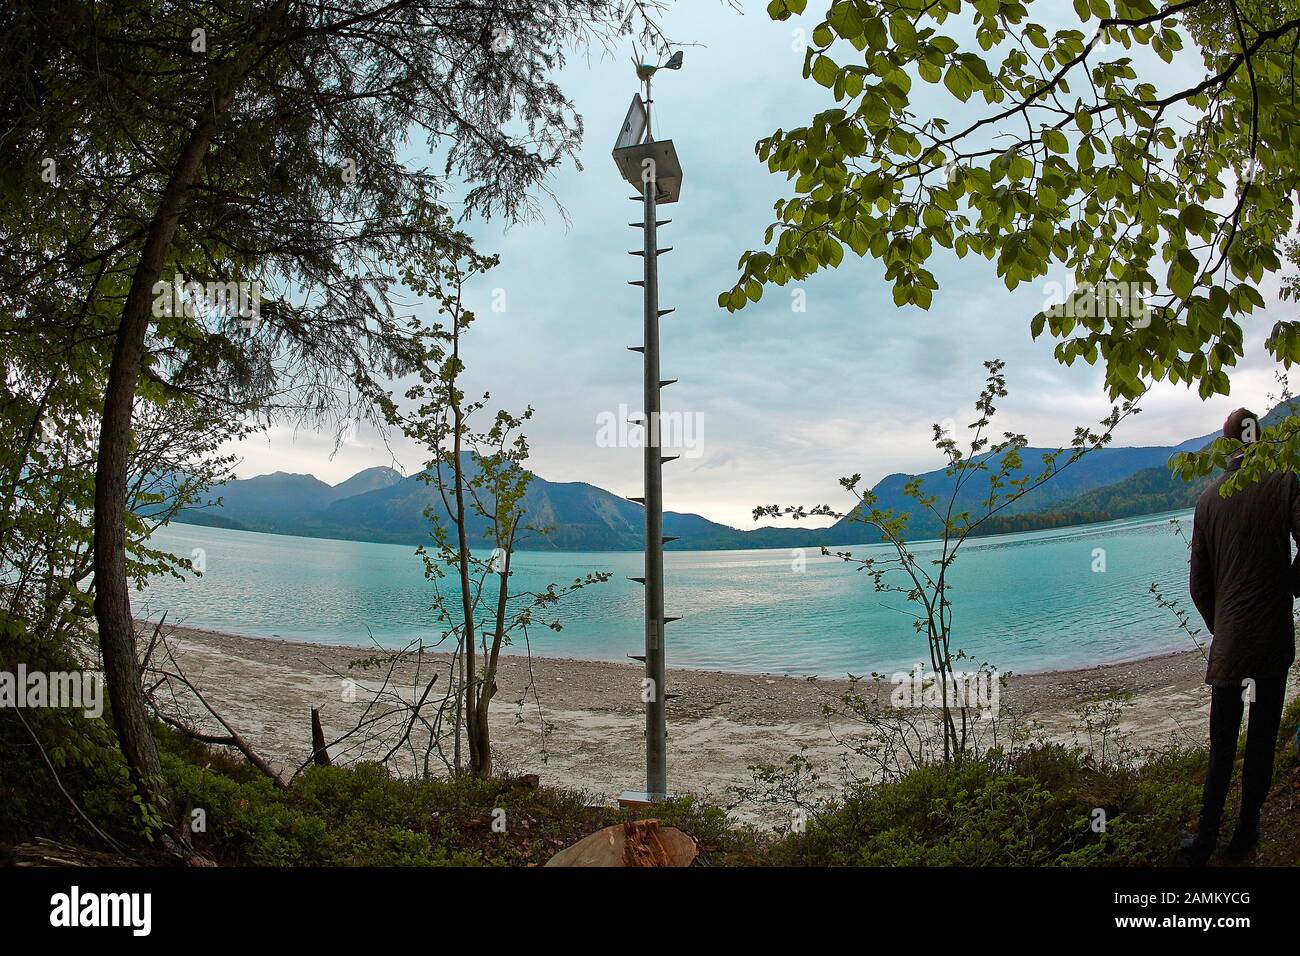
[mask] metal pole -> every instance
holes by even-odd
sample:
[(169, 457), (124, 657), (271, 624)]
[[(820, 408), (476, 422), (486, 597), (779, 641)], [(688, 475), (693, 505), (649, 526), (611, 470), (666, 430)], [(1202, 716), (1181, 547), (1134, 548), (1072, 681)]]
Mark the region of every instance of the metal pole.
[(645, 509), (645, 653), (646, 676), (649, 680), (646, 709), (647, 792), (653, 797), (667, 795), (666, 670), (665, 666), (662, 501), (662, 466), (660, 418), (660, 389), (659, 321), (657, 274), (656, 184), (653, 165), (643, 177), (644, 291), (644, 402), (646, 436), (644, 465)]
[[(658, 308), (658, 256), (671, 250), (657, 248), (657, 227), (669, 221), (656, 221), (660, 183), (658, 164), (664, 164), (665, 200), (676, 201), (680, 178), (680, 168), (671, 141), (656, 143), (651, 133), (650, 118), (652, 106), (650, 76), (654, 69), (638, 65), (638, 75), (645, 83), (645, 100), (635, 97), (613, 155), (625, 179), (638, 188), (639, 196), (630, 197), (642, 204), (642, 221), (628, 224), (643, 228), (643, 247), (630, 253), (643, 257), (643, 278), (629, 283), (643, 287), (643, 344), (628, 348), (643, 355), (643, 417), (637, 421), (646, 429), (644, 447), (644, 497), (631, 499), (644, 505), (645, 533), (644, 577), (632, 578), (645, 587), (645, 655), (629, 655), (645, 663), (643, 698), (646, 709), (646, 783), (644, 792), (625, 791), (619, 802), (633, 806), (668, 798), (667, 771), (667, 701), (674, 696), (666, 691), (665, 626), (678, 618), (665, 616), (663, 546), (674, 538), (663, 535), (662, 465), (679, 457), (663, 454), (661, 427), (661, 389), (674, 381), (660, 379), (659, 318), (674, 310)], [(644, 128), (640, 142), (634, 143), (624, 138), (637, 124), (637, 108), (644, 108)], [(668, 62), (674, 70), (680, 65), (680, 54)]]

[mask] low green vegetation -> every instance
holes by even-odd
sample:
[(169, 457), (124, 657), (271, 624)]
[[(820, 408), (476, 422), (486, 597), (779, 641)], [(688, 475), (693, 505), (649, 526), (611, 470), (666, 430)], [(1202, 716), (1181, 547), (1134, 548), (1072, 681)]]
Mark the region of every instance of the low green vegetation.
[[(223, 864), (336, 866), (340, 865), (541, 865), (559, 850), (604, 827), (635, 818), (635, 814), (608, 807), (594, 807), (577, 791), (529, 785), (509, 778), (478, 779), (471, 776), (415, 781), (396, 778), (376, 764), (362, 764), (352, 769), (321, 767), (310, 770), (288, 792), (276, 789), (263, 775), (229, 762), (199, 764), (202, 755), (187, 746), (186, 751), (169, 753), (165, 763), (176, 799), (188, 809), (202, 807), (207, 809), (208, 833), (195, 835), (196, 848)], [(659, 818), (696, 836), (708, 860), (715, 863), (754, 862), (760, 845), (757, 835), (730, 827), (723, 811), (685, 799), (665, 809)], [(501, 833), (492, 825), (499, 818)]]
[[(1093, 767), (1081, 754), (1054, 745), (1031, 748), (1011, 759), (996, 755), (950, 767), (935, 765), (920, 768), (892, 784), (858, 792), (826, 814), (814, 818), (802, 838), (785, 840), (774, 853), (781, 862), (806, 865), (1024, 865), (1143, 865), (1171, 863), (1180, 831), (1188, 825), (1199, 802), (1198, 775), (1204, 771), (1204, 751), (1171, 752), (1132, 770)], [(1099, 808), (1105, 815), (1105, 831), (1094, 830)]]
[[(1205, 758), (1204, 749), (1167, 750), (1135, 766), (1100, 766), (1082, 752), (1053, 745), (1035, 745), (1010, 756), (996, 752), (952, 766), (924, 766), (891, 783), (860, 789), (808, 816), (805, 832), (777, 834), (735, 824), (722, 809), (685, 798), (656, 810), (656, 817), (695, 836), (707, 865), (1156, 865), (1177, 863), (1177, 836), (1195, 822)], [(159, 728), (164, 770), (178, 811), (192, 821), (197, 809), (206, 827), (193, 835), (196, 850), (221, 865), (304, 866), (540, 865), (558, 850), (605, 826), (636, 817), (631, 811), (593, 805), (580, 793), (503, 778), (412, 781), (393, 777), (378, 765), (312, 768), (286, 792), (244, 762)], [(106, 836), (119, 844), (115, 852), (146, 862), (156, 859), (140, 831), (140, 816), (124, 764), (109, 740), (63, 739), (55, 759), (64, 796), (13, 710), (0, 716), (0, 743), (13, 758), (0, 762), (0, 804), (8, 809), (0, 825), (0, 862), (19, 845), (42, 837), (93, 851), (110, 850)], [(1253, 863), (1300, 864), (1300, 815), (1291, 802), (1296, 772), (1291, 746), (1300, 716), (1300, 698), (1289, 706), (1278, 739), (1278, 778), (1265, 814), (1263, 840)], [(103, 835), (96, 834), (72, 806), (74, 799)], [(1106, 812), (1104, 833), (1093, 827), (1098, 807)], [(504, 831), (492, 826), (504, 810)], [(54, 726), (47, 715), (42, 732)]]

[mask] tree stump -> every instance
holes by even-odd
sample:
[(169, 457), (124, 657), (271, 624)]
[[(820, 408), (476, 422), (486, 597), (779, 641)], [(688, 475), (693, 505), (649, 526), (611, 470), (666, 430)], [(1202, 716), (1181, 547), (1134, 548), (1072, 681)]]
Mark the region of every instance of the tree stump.
[(698, 855), (698, 846), (693, 838), (676, 828), (660, 826), (659, 819), (626, 822), (602, 829), (554, 855), (545, 865), (560, 867), (642, 867), (665, 866), (686, 867), (692, 865)]
[(331, 766), (332, 762), (329, 756), (320, 717), (319, 708), (311, 708), (311, 731), (314, 763), (318, 766)]

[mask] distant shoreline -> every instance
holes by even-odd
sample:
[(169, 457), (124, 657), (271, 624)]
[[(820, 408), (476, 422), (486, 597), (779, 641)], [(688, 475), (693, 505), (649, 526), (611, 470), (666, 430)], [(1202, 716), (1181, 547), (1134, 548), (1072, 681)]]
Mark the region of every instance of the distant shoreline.
[[(288, 638), (276, 635), (261, 635), (185, 625), (168, 625), (168, 630), (223, 641), (252, 641), (280, 645), (286, 657), (295, 657), (294, 649), (304, 648), (320, 651), (366, 655), (399, 651), (403, 645), (374, 642), (368, 644)], [(1050, 680), (1108, 670), (1147, 666), (1160, 661), (1185, 659), (1199, 661), (1203, 670), (1205, 659), (1201, 651), (1193, 649), (1152, 652), (1135, 654), (1076, 666), (1006, 671), (1014, 681), (1034, 678)], [(711, 668), (692, 665), (670, 665), (668, 670), (684, 673), (722, 675), (738, 678), (777, 678), (828, 683), (849, 683), (847, 676), (819, 674), (815, 675), (779, 670), (744, 670), (732, 668)], [(630, 661), (593, 657), (575, 657), (534, 653), (530, 656), (534, 666), (548, 661), (558, 666), (603, 665), (617, 667), (641, 667)], [(527, 659), (528, 654), (503, 647), (501, 654), (503, 659)], [(426, 650), (426, 656), (435, 659), (449, 657), (446, 651)], [(921, 657), (926, 659), (927, 674), (929, 665), (924, 645), (918, 645)], [(153, 623), (140, 621), (139, 628), (151, 631)]]
[[(332, 541), (414, 548), (432, 541), (432, 534), (425, 539), (397, 537), (387, 540), (371, 538), (329, 536), (230, 526), (217, 523), (203, 523), (174, 516), (166, 527), (176, 525), (214, 530), (302, 539), (308, 541)], [(1036, 528), (983, 534), (972, 534), (967, 540), (967, 547), (1019, 535), (1101, 528), (1112, 523), (1163, 519), (1192, 512), (1190, 507), (1146, 514), (1115, 517), (1076, 524), (1053, 525)], [(806, 542), (802, 544), (778, 545), (759, 543), (750, 546), (722, 548), (674, 546), (665, 546), (665, 554), (699, 554), (767, 551), (786, 551), (796, 547), (819, 547), (816, 543)], [(575, 549), (561, 548), (530, 548), (521, 546), (516, 549), (517, 554), (639, 554), (640, 548)], [(756, 531), (787, 531), (809, 535), (832, 527), (763, 526), (755, 529), (731, 529), (741, 533)], [(856, 549), (882, 546), (883, 542), (859, 542), (855, 543), (827, 543), (828, 547), (839, 549)], [(910, 545), (918, 546), (939, 543), (940, 538), (922, 538), (908, 541)], [(490, 545), (484, 543), (470, 547), (491, 550)]]

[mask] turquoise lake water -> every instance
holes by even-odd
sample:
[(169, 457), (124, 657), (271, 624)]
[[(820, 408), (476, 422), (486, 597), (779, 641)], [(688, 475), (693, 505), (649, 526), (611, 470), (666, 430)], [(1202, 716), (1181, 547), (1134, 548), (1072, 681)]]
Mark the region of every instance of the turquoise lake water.
[[(1172, 518), (1190, 535), (1190, 512), (967, 541), (952, 569), (954, 645), (1003, 671), (1030, 672), (1137, 658), (1153, 653), (1194, 647), (1169, 610), (1158, 608), (1148, 588), (1155, 581), (1186, 607), (1187, 546), (1169, 524)], [(665, 559), (668, 613), (683, 618), (667, 626), (669, 666), (827, 676), (902, 671), (927, 658), (924, 638), (912, 629), (904, 595), (876, 593), (869, 578), (838, 559), (807, 551), (806, 569), (797, 573), (790, 549), (751, 551), (669, 552)], [(176, 524), (158, 531), (153, 542), (179, 555), (202, 549), (207, 573), (186, 581), (161, 580), (133, 598), (136, 616), (168, 614), (168, 622), (240, 634), (326, 643), (402, 645), (415, 638), (437, 638), (429, 608), (431, 589), (413, 547), (283, 536)], [(565, 583), (591, 571), (611, 571), (614, 579), (574, 594), (561, 605), (562, 632), (529, 628), (535, 655), (622, 661), (641, 650), (642, 588), (626, 578), (642, 573), (640, 553), (523, 552), (514, 557), (512, 592)], [(1097, 548), (1104, 549), (1105, 572), (1094, 571)], [(912, 550), (919, 556), (937, 547), (920, 542)], [(883, 546), (868, 546), (854, 552), (887, 554)]]

